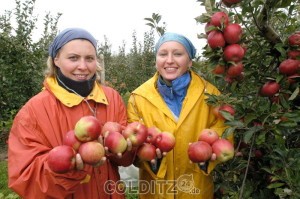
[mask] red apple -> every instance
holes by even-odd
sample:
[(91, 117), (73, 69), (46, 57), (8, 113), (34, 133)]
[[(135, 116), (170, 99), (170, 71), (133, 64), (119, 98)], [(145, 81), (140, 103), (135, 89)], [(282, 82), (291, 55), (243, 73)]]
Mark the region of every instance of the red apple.
[(223, 4), (227, 6), (228, 7), (230, 7), (234, 4), (236, 4), (242, 1), (240, 0), (222, 0)]
[(213, 115), (216, 115), (214, 116), (219, 117), (219, 110), (220, 106), (214, 106), (212, 110)]
[(101, 135), (103, 135), (104, 138), (106, 135), (106, 133), (113, 132), (117, 132), (122, 133), (123, 127), (122, 125), (116, 122), (109, 121), (105, 123), (102, 128)]
[(212, 152), (216, 154), (216, 156), (217, 160), (221, 162), (225, 162), (233, 158), (234, 156), (234, 148), (233, 144), (229, 141), (225, 139), (219, 139), (213, 143), (212, 148)]
[(225, 46), (225, 40), (221, 31), (216, 30), (212, 30), (208, 35), (207, 40), (208, 44), (212, 49), (221, 48)]
[(211, 160), (210, 159), (212, 155), (212, 148), (207, 142), (201, 141), (191, 143), (188, 147), (188, 156), (191, 161), (195, 163), (205, 162), (209, 160)]
[(229, 83), (227, 84), (231, 84), (236, 80), (234, 78), (230, 77), (227, 75), (224, 77), (225, 82)]
[(279, 92), (280, 88), (280, 85), (275, 81), (270, 81), (266, 82), (261, 88), (260, 91), (260, 95), (266, 97), (271, 97), (275, 95), (275, 94)]
[(64, 138), (63, 143), (64, 145), (71, 146), (75, 151), (79, 151), (78, 150), (82, 142), (76, 138), (78, 137), (75, 136), (75, 134), (74, 130), (71, 130), (67, 132)]
[(199, 138), (198, 136), (198, 141), (204, 141), (211, 145), (217, 140), (219, 139), (219, 135), (218, 134), (215, 130), (211, 129), (203, 129), (200, 133)]
[(77, 138), (78, 139), (83, 142), (86, 142), (97, 139), (99, 136), (101, 132), (101, 126), (99, 121), (96, 117), (92, 116), (83, 116), (83, 117), (79, 119), (75, 126), (74, 131), (75, 131), (75, 135)]
[(263, 156), (263, 154), (261, 150), (257, 149), (255, 149), (254, 152), (255, 157), (258, 158), (262, 158)]
[(152, 143), (152, 144), (154, 143), (157, 136), (157, 135), (161, 133), (161, 130), (158, 128), (154, 126), (147, 128), (147, 135), (146, 142), (148, 143)]
[(154, 145), (158, 148), (163, 152), (167, 152), (171, 151), (174, 147), (176, 143), (175, 136), (173, 134), (169, 132), (164, 131), (157, 135), (155, 140)]
[(300, 50), (289, 50), (287, 53), (288, 57), (291, 59), (299, 59), (300, 57)]
[(295, 34), (291, 34), (288, 38), (288, 41), (289, 45), (294, 46), (300, 46), (300, 34), (298, 33), (293, 33)]
[(156, 147), (153, 145), (149, 143), (143, 143), (137, 150), (137, 156), (138, 156), (140, 160), (145, 161), (150, 161), (156, 158)]
[(228, 104), (226, 104), (222, 105), (219, 109), (219, 111), (225, 111), (229, 113), (233, 116), (234, 116), (235, 112), (235, 110), (232, 106)]
[(101, 144), (97, 141), (91, 141), (83, 143), (82, 143), (80, 147), (79, 148), (79, 153), (84, 163), (92, 165), (97, 165), (101, 159), (105, 156), (105, 151), (103, 145)]
[(242, 49), (241, 45), (237, 44), (231, 44), (226, 46), (223, 53), (225, 61), (228, 61), (239, 62), (243, 59), (245, 52), (243, 48)]
[(131, 122), (133, 123), (129, 123), (125, 128), (123, 132), (123, 137), (124, 135), (125, 139), (129, 138), (132, 144), (132, 146), (139, 146), (146, 141), (147, 137), (147, 127), (141, 123), (139, 122)]
[(282, 74), (288, 75), (292, 75), (296, 74), (299, 68), (298, 69), (299, 65), (299, 62), (300, 64), (299, 60), (289, 59), (285, 59), (287, 60), (282, 61), (279, 66), (279, 72)]
[(224, 12), (220, 11), (215, 13), (211, 16), (210, 23), (212, 25), (218, 27), (222, 27), (222, 23), (223, 24), (225, 28), (227, 26), (229, 22), (229, 18), (227, 14)]
[(127, 148), (127, 142), (123, 135), (121, 133), (112, 131), (113, 132), (106, 133), (106, 136), (104, 138), (104, 146), (108, 148), (109, 151), (116, 154), (121, 153), (123, 153)]
[(241, 62), (234, 64), (230, 65), (227, 71), (227, 75), (232, 78), (235, 77), (237, 77), (241, 75), (244, 69), (244, 67), (242, 63), (243, 62)]
[(216, 65), (218, 66), (215, 66), (214, 70), (212, 72), (215, 74), (224, 74), (225, 72), (225, 66), (221, 65)]
[(242, 34), (242, 29), (240, 25), (236, 23), (232, 23), (234, 24), (230, 24), (225, 27), (223, 31), (223, 35), (226, 42), (226, 43), (230, 44), (234, 44), (239, 42), (241, 40)]
[(231, 105), (227, 104), (222, 104), (224, 105), (214, 107), (213, 112), (214, 115), (219, 118), (225, 120), (225, 119), (222, 114), (221, 111), (225, 111), (229, 113), (233, 116), (234, 116), (235, 112), (235, 110)]
[(47, 160), (49, 168), (53, 171), (57, 173), (65, 173), (75, 168), (75, 157), (76, 153), (74, 149), (72, 147), (64, 145), (54, 147), (49, 153), (48, 156), (48, 160)]

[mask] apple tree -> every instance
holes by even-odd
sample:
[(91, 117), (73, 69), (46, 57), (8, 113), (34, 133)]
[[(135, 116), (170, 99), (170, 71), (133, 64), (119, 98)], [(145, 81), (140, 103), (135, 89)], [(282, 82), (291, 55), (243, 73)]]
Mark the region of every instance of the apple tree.
[(300, 198), (300, 96), (299, 92), (300, 76), (300, 1), (284, 0), (197, 0), (207, 11), (196, 17), (196, 21), (206, 27), (199, 36), (200, 40), (207, 43), (202, 52), (203, 60), (197, 65), (196, 70), (217, 86), (223, 95), (218, 96), (209, 95), (207, 102), (216, 107), (226, 104), (234, 107), (234, 114), (221, 110), (221, 114), (228, 126), (223, 136), (224, 137), (234, 134), (235, 150), (235, 157), (231, 160), (218, 166), (214, 172), (215, 190), (215, 198)]

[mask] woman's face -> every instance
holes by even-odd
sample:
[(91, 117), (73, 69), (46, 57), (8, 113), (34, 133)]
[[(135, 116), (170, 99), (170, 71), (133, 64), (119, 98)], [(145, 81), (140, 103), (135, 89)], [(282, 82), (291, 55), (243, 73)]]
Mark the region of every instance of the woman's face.
[(97, 63), (96, 51), (94, 47), (88, 40), (80, 39), (76, 39), (69, 42), (62, 47), (57, 55), (54, 60), (55, 65), (60, 68), (63, 75), (75, 81), (82, 81), (91, 79), (94, 75), (96, 73)]
[(183, 45), (175, 41), (170, 41), (163, 43), (159, 48), (156, 55), (156, 67), (158, 71), (163, 78), (168, 81), (171, 81), (184, 74), (192, 65), (192, 61), (189, 57), (188, 53)]

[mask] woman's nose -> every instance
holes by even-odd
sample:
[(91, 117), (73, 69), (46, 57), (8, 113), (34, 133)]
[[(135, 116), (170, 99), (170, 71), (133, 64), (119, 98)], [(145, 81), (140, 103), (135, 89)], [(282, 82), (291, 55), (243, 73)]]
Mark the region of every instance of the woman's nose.
[(79, 63), (78, 68), (81, 69), (86, 69), (87, 68), (87, 64), (85, 60), (83, 59), (79, 61)]
[(169, 54), (167, 57), (167, 62), (173, 62), (173, 58), (172, 54)]

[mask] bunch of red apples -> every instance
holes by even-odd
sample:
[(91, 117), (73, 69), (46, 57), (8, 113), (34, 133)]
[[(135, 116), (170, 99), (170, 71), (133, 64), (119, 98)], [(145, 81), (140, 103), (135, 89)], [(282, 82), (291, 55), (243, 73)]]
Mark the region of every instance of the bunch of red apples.
[(59, 173), (64, 173), (76, 168), (76, 154), (79, 153), (84, 164), (85, 163), (97, 167), (102, 158), (108, 155), (112, 155), (121, 156), (125, 154), (128, 149), (128, 144), (131, 143), (131, 148), (135, 148), (137, 150), (137, 154), (140, 159), (150, 161), (156, 158), (156, 149), (159, 148), (163, 152), (167, 152), (173, 149), (175, 145), (175, 138), (172, 133), (166, 132), (161, 132), (158, 128), (154, 127), (148, 128), (140, 122), (135, 122), (129, 123), (126, 127), (116, 122), (109, 121), (102, 126), (97, 118), (93, 116), (84, 116), (77, 121), (73, 130), (68, 131), (64, 136), (63, 145), (57, 146), (55, 147), (49, 152), (48, 161), (49, 168), (53, 171)]
[[(287, 78), (288, 84), (292, 84), (296, 82), (297, 78), (299, 79), (300, 75), (300, 32), (295, 32), (288, 37), (288, 45), (287, 58), (280, 63), (278, 69), (279, 73), (283, 75)], [(261, 87), (260, 91), (260, 95), (265, 97), (269, 97), (274, 102), (278, 101), (278, 99), (277, 95), (279, 92), (281, 88), (280, 83), (275, 80), (269, 80)]]
[(246, 52), (246, 47), (240, 44), (243, 33), (242, 27), (237, 23), (231, 23), (228, 14), (224, 11), (218, 11), (213, 14), (210, 19), (207, 23), (205, 29), (207, 36), (207, 41), (208, 45), (213, 51), (217, 51), (221, 49), (222, 54), (222, 58), (219, 63), (215, 67), (213, 71), (214, 74), (218, 74), (220, 75), (225, 74), (225, 80), (230, 83), (234, 80), (243, 78), (243, 74), (244, 66), (242, 62)]
[(191, 162), (198, 163), (203, 163), (208, 161), (212, 159), (212, 155), (214, 154), (216, 155), (216, 159), (220, 162), (225, 162), (233, 158), (234, 154), (234, 147), (232, 143), (226, 139), (222, 138), (220, 138), (216, 131), (212, 129), (203, 129), (200, 133), (197, 141), (189, 144), (188, 151), (188, 156)]

